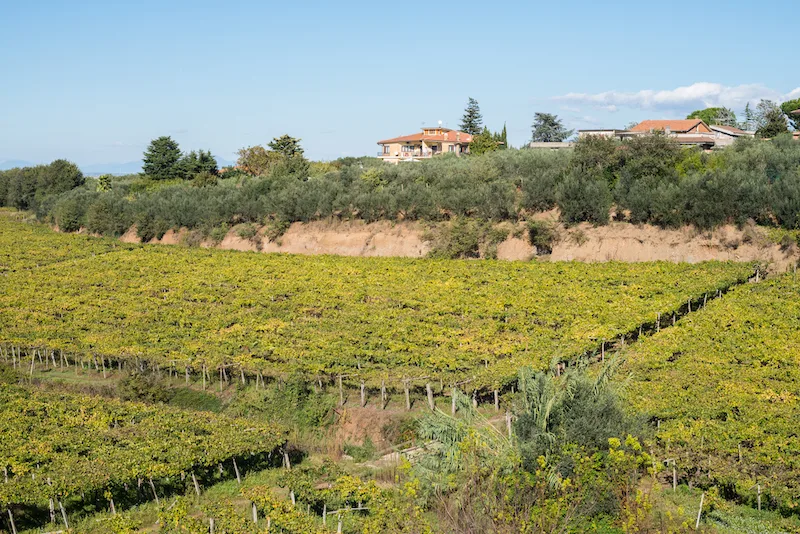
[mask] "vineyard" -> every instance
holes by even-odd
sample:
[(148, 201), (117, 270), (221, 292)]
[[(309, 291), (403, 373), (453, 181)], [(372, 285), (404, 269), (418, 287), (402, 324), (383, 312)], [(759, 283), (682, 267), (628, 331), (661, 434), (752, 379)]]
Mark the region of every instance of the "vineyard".
[(630, 398), (635, 408), (660, 420), (659, 442), (676, 461), (681, 480), (688, 482), (721, 484), (731, 494), (755, 503), (762, 491), (765, 504), (770, 501), (773, 506), (795, 511), (800, 504), (800, 442), (797, 434), (800, 422), (800, 286), (795, 273), (737, 288), (705, 309), (684, 318), (675, 326), (631, 347), (626, 353), (627, 365), (634, 378), (630, 385)]
[(51, 517), (59, 510), (66, 524), (69, 500), (84, 499), (91, 493), (102, 494), (113, 508), (114, 498), (130, 500), (131, 495), (147, 500), (158, 499), (159, 487), (172, 484), (187, 485), (195, 482), (202, 472), (226, 465), (230, 471), (240, 472), (236, 459), (246, 463), (253, 455), (270, 453), (285, 442), (284, 432), (275, 426), (200, 412), (186, 412), (162, 406), (155, 406), (76, 394), (45, 392), (13, 385), (0, 384), (0, 458), (5, 482), (0, 485), (0, 505), (4, 510), (12, 505), (43, 507), (50, 503)]
[[(0, 326), (5, 358), (34, 366), (29, 347), (75, 362), (82, 360), (153, 365), (179, 373), (199, 373), (208, 378), (283, 376), (298, 372), (311, 379), (330, 381), (343, 376), (348, 383), (399, 390), (404, 380), (422, 379), (450, 384), (469, 381), (468, 389), (489, 390), (511, 382), (520, 366), (548, 367), (553, 360), (568, 361), (578, 354), (599, 349), (602, 342), (633, 333), (641, 326), (668, 316), (747, 279), (754, 271), (752, 265), (714, 262), (694, 265), (661, 263), (638, 264), (512, 263), (464, 261), (288, 256), (160, 246), (122, 247), (105, 254), (87, 255), (93, 246), (105, 251), (113, 244), (104, 240), (85, 247), (86, 238), (44, 232), (0, 218), (4, 258), (27, 257), (32, 268), (6, 273), (0, 298)], [(28, 350), (22, 357), (15, 346)]]
[(48, 227), (41, 225), (12, 222), (13, 211), (0, 210), (0, 275), (15, 271), (23, 270), (70, 260), (91, 257), (118, 250), (131, 250), (135, 245), (127, 244), (108, 238), (97, 238), (83, 235), (55, 233)]

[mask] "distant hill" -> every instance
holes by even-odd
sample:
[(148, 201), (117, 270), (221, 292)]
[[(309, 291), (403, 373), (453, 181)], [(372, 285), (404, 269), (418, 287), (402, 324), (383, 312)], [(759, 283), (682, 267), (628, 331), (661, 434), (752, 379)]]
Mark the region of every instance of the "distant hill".
[(122, 175), (141, 173), (142, 169), (142, 161), (137, 161), (122, 163), (109, 163), (103, 164), (81, 165), (81, 169), (86, 176), (98, 176), (103, 174)]
[(20, 167), (25, 167), (37, 165), (34, 163), (29, 161), (19, 160), (0, 160), (0, 170), (6, 170), (15, 168)]

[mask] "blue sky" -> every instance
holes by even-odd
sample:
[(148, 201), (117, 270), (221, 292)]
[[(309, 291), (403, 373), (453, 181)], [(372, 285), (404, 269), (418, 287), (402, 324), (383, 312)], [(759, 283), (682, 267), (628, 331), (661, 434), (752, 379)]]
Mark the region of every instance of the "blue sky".
[(513, 146), (527, 141), (534, 111), (554, 112), (573, 128), (622, 127), (635, 119), (680, 117), (705, 104), (724, 104), (739, 112), (748, 99), (800, 97), (800, 82), (795, 65), (797, 0), (749, 1), (690, 1), (450, 2), (168, 1), (17, 1), (3, 0), (0, 13), (0, 158), (44, 162), (63, 156), (82, 165), (139, 160), (150, 138), (171, 134), (185, 150), (204, 148), (230, 161), (240, 147), (265, 143), (284, 132), (302, 138), (308, 156), (320, 159), (377, 154), (376, 140), (410, 133), (439, 121), (456, 128), (468, 97), (478, 99), (487, 126), (498, 131), (506, 121)]

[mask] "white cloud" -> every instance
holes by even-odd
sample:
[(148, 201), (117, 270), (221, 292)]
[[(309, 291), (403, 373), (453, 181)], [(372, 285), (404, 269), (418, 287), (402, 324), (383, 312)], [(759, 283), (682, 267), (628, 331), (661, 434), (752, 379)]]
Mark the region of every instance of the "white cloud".
[(581, 109), (578, 107), (566, 105), (561, 105), (561, 110), (574, 113), (580, 113)]
[(704, 107), (723, 106), (739, 110), (749, 102), (754, 103), (763, 98), (780, 102), (800, 96), (800, 86), (786, 94), (759, 84), (746, 84), (735, 86), (726, 86), (717, 83), (699, 82), (691, 85), (668, 90), (644, 90), (633, 92), (610, 91), (592, 94), (584, 93), (571, 93), (554, 98), (563, 102), (587, 104), (611, 111), (616, 111), (618, 107), (649, 109), (683, 109)]

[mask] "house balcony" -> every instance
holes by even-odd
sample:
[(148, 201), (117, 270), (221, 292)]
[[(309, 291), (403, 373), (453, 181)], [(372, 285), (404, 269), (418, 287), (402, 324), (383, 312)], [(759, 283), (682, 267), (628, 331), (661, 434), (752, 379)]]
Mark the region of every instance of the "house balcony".
[(397, 158), (405, 159), (418, 158), (428, 158), (443, 153), (439, 151), (425, 150), (415, 150), (411, 151), (403, 151), (392, 153), (385, 153), (382, 151), (378, 151), (378, 157)]

